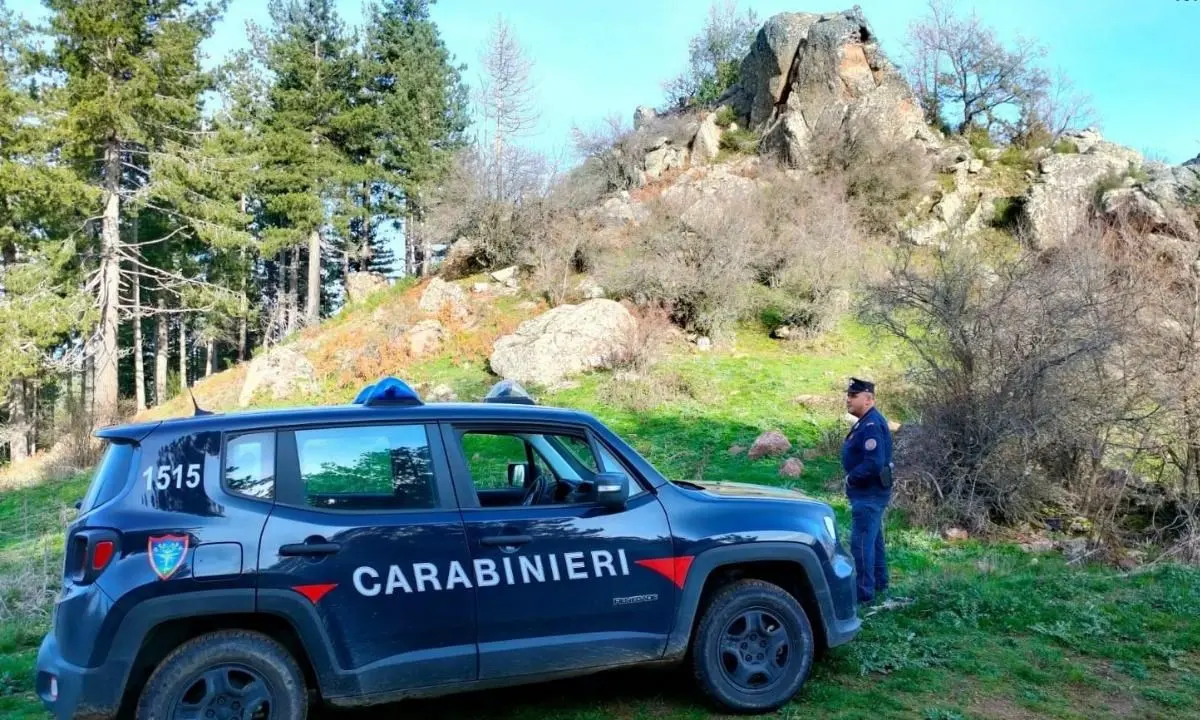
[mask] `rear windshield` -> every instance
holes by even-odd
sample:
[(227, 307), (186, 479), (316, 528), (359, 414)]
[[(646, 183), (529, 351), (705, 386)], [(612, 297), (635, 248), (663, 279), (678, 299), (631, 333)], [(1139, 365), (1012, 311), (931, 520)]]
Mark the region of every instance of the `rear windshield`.
[(126, 443), (109, 443), (92, 479), (87, 493), (81, 504), (80, 513), (85, 513), (108, 502), (116, 496), (124, 486), (127, 479), (134, 449), (133, 445)]

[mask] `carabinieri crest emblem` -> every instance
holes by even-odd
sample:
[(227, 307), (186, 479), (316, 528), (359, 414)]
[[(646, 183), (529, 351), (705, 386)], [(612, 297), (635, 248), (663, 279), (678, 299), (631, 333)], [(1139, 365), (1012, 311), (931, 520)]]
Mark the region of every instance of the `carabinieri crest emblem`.
[(165, 580), (172, 576), (182, 564), (186, 556), (188, 547), (188, 535), (166, 535), (148, 538), (148, 557), (150, 565), (160, 580)]

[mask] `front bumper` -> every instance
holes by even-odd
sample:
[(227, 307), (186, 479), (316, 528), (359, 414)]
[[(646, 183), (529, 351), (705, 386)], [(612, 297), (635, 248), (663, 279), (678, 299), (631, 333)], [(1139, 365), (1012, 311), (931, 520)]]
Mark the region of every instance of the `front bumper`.
[(59, 720), (108, 720), (117, 716), (125, 679), (129, 669), (128, 663), (112, 659), (98, 668), (79, 667), (68, 662), (61, 656), (53, 630), (44, 639), (38, 653), (35, 675), (35, 691), (53, 717)]

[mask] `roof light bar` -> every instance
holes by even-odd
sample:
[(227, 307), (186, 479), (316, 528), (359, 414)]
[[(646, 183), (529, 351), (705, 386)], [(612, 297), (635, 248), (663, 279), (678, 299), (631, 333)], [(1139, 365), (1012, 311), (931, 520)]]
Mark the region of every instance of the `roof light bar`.
[(363, 388), (354, 399), (354, 404), (361, 404), (367, 407), (398, 406), (419, 406), (424, 404), (417, 392), (404, 381), (389, 376)]
[(538, 404), (521, 385), (512, 379), (503, 379), (491, 387), (483, 402), (494, 403), (504, 403), (534, 405)]

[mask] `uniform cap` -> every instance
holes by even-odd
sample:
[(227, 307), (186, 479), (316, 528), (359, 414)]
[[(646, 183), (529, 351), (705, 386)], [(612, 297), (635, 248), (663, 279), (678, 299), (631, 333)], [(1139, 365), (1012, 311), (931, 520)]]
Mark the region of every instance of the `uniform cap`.
[(856, 394), (864, 391), (874, 393), (875, 389), (874, 383), (869, 381), (863, 380), (857, 378), (851, 377), (847, 390), (848, 393)]

